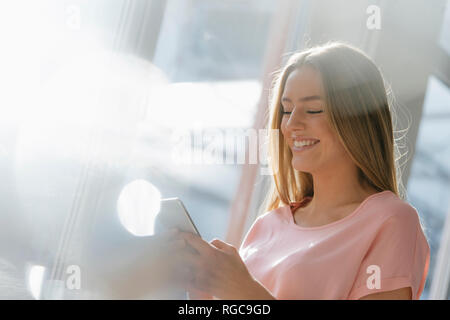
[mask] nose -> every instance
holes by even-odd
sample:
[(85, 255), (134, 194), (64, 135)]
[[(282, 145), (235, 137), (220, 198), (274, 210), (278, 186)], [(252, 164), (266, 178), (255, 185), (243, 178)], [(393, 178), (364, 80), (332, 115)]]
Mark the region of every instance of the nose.
[(286, 126), (287, 131), (291, 131), (295, 129), (304, 129), (305, 127), (305, 123), (302, 118), (301, 113), (301, 109), (295, 107), (292, 112), (289, 116)]

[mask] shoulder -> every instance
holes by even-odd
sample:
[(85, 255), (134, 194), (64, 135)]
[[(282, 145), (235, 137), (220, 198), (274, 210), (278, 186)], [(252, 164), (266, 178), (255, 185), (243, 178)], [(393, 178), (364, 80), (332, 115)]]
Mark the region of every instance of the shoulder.
[(355, 221), (356, 227), (364, 229), (364, 234), (371, 240), (386, 238), (395, 239), (407, 239), (412, 242), (418, 236), (423, 236), (425, 231), (418, 212), (415, 207), (392, 192), (384, 192), (371, 198), (362, 205), (359, 210), (361, 211)]
[(380, 198), (377, 204), (371, 207), (376, 209), (368, 212), (370, 223), (367, 227), (375, 241), (374, 243), (383, 243), (383, 246), (392, 247), (409, 247), (414, 248), (414, 244), (424, 248), (428, 246), (424, 228), (417, 209), (411, 204), (392, 193), (390, 196)]
[(389, 191), (382, 194), (378, 194), (365, 204), (365, 209), (370, 212), (371, 215), (375, 215), (379, 218), (381, 222), (399, 222), (406, 223), (415, 224), (419, 223), (419, 216), (418, 212), (415, 207), (406, 201), (402, 199), (394, 193)]
[[(381, 273), (381, 285), (382, 289), (379, 295), (372, 295), (367, 298), (380, 299), (407, 298), (408, 289), (398, 290), (402, 288), (412, 287), (413, 299), (418, 299), (423, 288), (428, 270), (430, 252), (430, 248), (421, 228), (418, 212), (411, 204), (392, 193), (391, 195), (372, 200), (372, 205), (367, 206), (366, 216), (370, 218), (366, 226), (365, 232), (362, 236), (366, 241), (361, 241), (364, 255), (359, 270), (359, 276), (350, 296), (359, 298), (373, 292), (366, 287), (367, 276), (367, 268), (373, 265), (379, 266)], [(388, 293), (389, 290), (397, 290)]]
[(287, 205), (283, 204), (277, 208), (273, 209), (274, 210), (267, 211), (257, 217), (255, 221), (259, 221), (259, 223), (268, 222), (268, 221), (279, 220), (280, 218), (284, 219), (290, 211), (291, 209), (290, 205)]
[(282, 213), (286, 208), (284, 206), (268, 211), (258, 216), (252, 223), (243, 239), (240, 247), (240, 251), (243, 257), (245, 256), (245, 252), (246, 248), (250, 246), (254, 241), (258, 241), (262, 238), (266, 238), (271, 236), (273, 232), (273, 229), (276, 224), (274, 221), (279, 218)]
[(287, 220), (287, 215), (290, 210), (289, 205), (282, 205), (274, 210), (267, 211), (260, 215), (256, 217), (251, 226), (250, 229), (254, 231), (264, 229), (270, 228), (270, 229), (274, 228), (277, 224), (276, 222)]

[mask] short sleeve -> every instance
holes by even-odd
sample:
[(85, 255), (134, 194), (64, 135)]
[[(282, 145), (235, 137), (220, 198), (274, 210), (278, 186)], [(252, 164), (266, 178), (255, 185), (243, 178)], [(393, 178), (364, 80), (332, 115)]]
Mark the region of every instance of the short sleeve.
[(389, 217), (381, 224), (362, 261), (352, 288), (347, 299), (359, 299), (364, 296), (375, 293), (386, 291), (390, 291), (406, 287), (411, 287), (413, 300), (418, 300), (423, 290), (428, 272), (430, 256), (430, 251), (428, 243), (421, 227), (417, 211), (411, 206), (407, 205), (401, 207), (397, 212)]
[(263, 216), (259, 216), (252, 224), (244, 237), (241, 245), (239, 249), (239, 252), (242, 258), (245, 258), (246, 252), (247, 247), (251, 244), (258, 235), (260, 232), (261, 227), (262, 229), (262, 220)]

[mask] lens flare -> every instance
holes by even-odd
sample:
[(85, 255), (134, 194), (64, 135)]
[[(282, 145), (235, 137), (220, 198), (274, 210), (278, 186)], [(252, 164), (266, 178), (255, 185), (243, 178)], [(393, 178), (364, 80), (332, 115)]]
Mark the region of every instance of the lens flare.
[(135, 180), (124, 187), (122, 190), (117, 203), (117, 208), (120, 221), (127, 230), (134, 235), (139, 236), (148, 236), (154, 234), (154, 225), (155, 219), (160, 209), (160, 203), (161, 195), (158, 189), (150, 183), (144, 180)]

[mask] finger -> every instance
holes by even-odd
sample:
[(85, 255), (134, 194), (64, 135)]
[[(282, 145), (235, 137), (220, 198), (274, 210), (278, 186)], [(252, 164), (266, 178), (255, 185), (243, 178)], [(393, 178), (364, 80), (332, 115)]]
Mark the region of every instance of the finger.
[(180, 251), (182, 251), (193, 254), (197, 254), (198, 256), (198, 251), (190, 245), (188, 244), (186, 240), (180, 237), (181, 238), (176, 238), (167, 242), (167, 249), (170, 255), (171, 254), (176, 254)]
[(165, 231), (158, 236), (158, 241), (162, 244), (160, 249), (168, 251), (172, 253), (177, 250), (182, 249), (192, 253), (197, 253), (197, 250), (190, 246), (184, 238), (183, 238), (179, 229), (174, 228), (169, 230)]
[(223, 250), (227, 252), (233, 252), (237, 249), (233, 246), (232, 245), (220, 240), (221, 239), (214, 238), (210, 243), (217, 248), (221, 250)]
[(184, 250), (179, 250), (169, 257), (168, 261), (173, 265), (175, 270), (178, 268), (183, 268), (188, 267), (201, 272), (202, 266), (202, 260), (198, 253), (194, 253)]
[(186, 240), (186, 242), (199, 252), (199, 254), (203, 255), (203, 256), (211, 254), (214, 250), (215, 248), (212, 246), (207, 242), (197, 235), (196, 235), (192, 233), (180, 232), (180, 236), (184, 239)]

